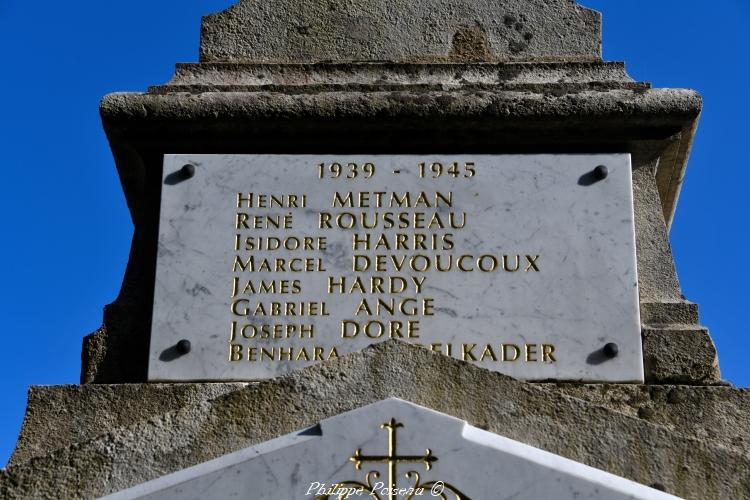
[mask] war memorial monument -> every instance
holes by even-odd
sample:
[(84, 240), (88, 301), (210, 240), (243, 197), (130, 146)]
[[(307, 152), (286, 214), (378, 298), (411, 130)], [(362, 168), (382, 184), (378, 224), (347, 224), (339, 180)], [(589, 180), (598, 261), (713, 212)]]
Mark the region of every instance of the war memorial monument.
[(723, 382), (710, 332), (699, 323), (698, 306), (682, 296), (668, 236), (702, 106), (700, 94), (688, 89), (659, 89), (630, 78), (623, 63), (601, 60), (601, 15), (570, 0), (240, 0), (232, 8), (203, 18), (199, 63), (179, 63), (172, 79), (143, 93), (113, 93), (103, 98), (100, 111), (135, 227), (128, 265), (119, 297), (105, 308), (102, 328), (84, 338), (80, 385), (32, 387), (18, 444), (7, 468), (0, 472), (2, 498), (239, 499), (735, 499), (750, 498), (750, 393)]

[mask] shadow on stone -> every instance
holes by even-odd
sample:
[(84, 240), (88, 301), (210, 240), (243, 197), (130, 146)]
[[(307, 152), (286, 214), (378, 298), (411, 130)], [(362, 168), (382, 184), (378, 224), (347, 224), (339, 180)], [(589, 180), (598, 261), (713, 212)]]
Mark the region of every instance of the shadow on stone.
[(161, 352), (158, 360), (166, 362), (172, 361), (182, 356), (184, 353), (180, 352), (177, 345), (174, 345)]
[(184, 171), (182, 170), (177, 170), (167, 175), (164, 180), (164, 184), (169, 185), (175, 185), (186, 180), (190, 178), (190, 176), (186, 175)]
[(606, 355), (603, 347), (589, 354), (586, 359), (586, 362), (591, 365), (599, 365), (611, 359), (611, 357)]
[(586, 173), (579, 177), (578, 182), (578, 186), (589, 186), (601, 181), (602, 177), (598, 174), (596, 170), (591, 171)]
[(318, 424), (303, 430), (298, 433), (298, 435), (303, 436), (322, 436), (322, 430), (320, 425), (318, 422)]

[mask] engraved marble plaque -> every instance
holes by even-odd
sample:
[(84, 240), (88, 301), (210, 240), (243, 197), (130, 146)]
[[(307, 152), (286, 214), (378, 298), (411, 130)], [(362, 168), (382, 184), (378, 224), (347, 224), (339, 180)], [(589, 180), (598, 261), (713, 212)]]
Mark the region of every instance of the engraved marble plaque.
[(474, 427), (459, 419), (394, 398), (381, 401), (325, 420), (312, 428), (284, 436), (151, 481), (109, 496), (105, 500), (161, 499), (210, 499), (214, 500), (251, 498), (255, 500), (288, 499), (333, 500), (374, 499), (378, 500), (405, 499), (483, 500), (490, 499), (536, 500), (541, 499), (569, 500), (604, 499), (675, 500), (674, 496), (565, 458)]
[(627, 154), (593, 155), (461, 155), (171, 155), (165, 156), (149, 371), (149, 380), (243, 380), (269, 378), (394, 337), (524, 380), (643, 381), (630, 160)]

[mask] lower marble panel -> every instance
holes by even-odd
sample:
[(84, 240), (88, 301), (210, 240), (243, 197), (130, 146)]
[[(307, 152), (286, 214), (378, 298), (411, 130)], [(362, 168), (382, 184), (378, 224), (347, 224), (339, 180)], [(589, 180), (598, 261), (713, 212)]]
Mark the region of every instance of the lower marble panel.
[(190, 500), (251, 498), (255, 500), (288, 499), (430, 499), (473, 500), (498, 499), (533, 500), (545, 498), (560, 500), (610, 499), (639, 499), (668, 500), (676, 497), (533, 447), (474, 427), (461, 420), (397, 399), (388, 399), (322, 421), (319, 425), (254, 446), (105, 497), (109, 500), (154, 499), (177, 499)]

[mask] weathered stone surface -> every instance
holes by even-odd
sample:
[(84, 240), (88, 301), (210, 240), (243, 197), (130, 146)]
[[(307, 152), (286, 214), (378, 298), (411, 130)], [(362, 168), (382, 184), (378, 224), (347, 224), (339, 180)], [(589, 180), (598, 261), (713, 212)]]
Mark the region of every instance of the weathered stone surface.
[[(201, 118), (207, 120), (204, 126), (208, 128), (219, 120), (251, 120), (263, 117), (290, 120), (304, 118), (331, 119), (380, 117), (384, 120), (394, 117), (407, 119), (417, 116), (480, 118), (494, 118), (495, 128), (510, 125), (504, 120), (525, 118), (538, 126), (554, 118), (570, 118), (574, 122), (560, 131), (564, 133), (588, 119), (617, 119), (617, 135), (579, 138), (580, 143), (623, 140), (622, 132), (629, 131), (631, 135), (667, 140), (698, 117), (703, 102), (695, 91), (684, 89), (608, 89), (600, 92), (594, 89), (549, 94), (546, 86), (519, 92), (500, 88), (477, 89), (467, 84), (454, 91), (406, 87), (399, 91), (387, 90), (306, 93), (297, 91), (285, 93), (267, 92), (209, 92), (195, 95), (114, 93), (105, 96), (100, 105), (100, 111), (106, 126), (119, 128), (131, 121), (151, 122), (153, 128), (161, 120), (179, 120), (186, 124)], [(630, 129), (638, 124), (648, 128), (640, 131)], [(458, 123), (453, 128), (464, 128), (468, 123)], [(426, 132), (435, 126), (425, 122)], [(382, 126), (382, 123), (372, 123), (372, 127)], [(228, 129), (238, 125), (229, 122)], [(162, 139), (171, 140), (172, 133)], [(546, 144), (542, 139), (540, 148)], [(572, 139), (564, 134), (563, 139)]]
[(698, 308), (697, 304), (685, 300), (675, 301), (649, 302), (641, 301), (641, 320), (643, 324), (652, 326), (676, 324), (687, 325), (697, 325), (699, 321)]
[(247, 92), (263, 90), (298, 91), (346, 90), (350, 91), (428, 89), (443, 90), (469, 88), (540, 91), (545, 88), (557, 94), (584, 90), (633, 89), (646, 90), (652, 86), (647, 82), (636, 82), (626, 73), (624, 64), (620, 62), (547, 62), (534, 64), (524, 63), (485, 64), (471, 63), (429, 64), (364, 63), (286, 64), (197, 63), (179, 63), (171, 80), (165, 84), (150, 87), (149, 93), (158, 93), (224, 91), (242, 91)]
[(736, 449), (740, 453), (750, 454), (750, 389), (739, 389), (726, 386), (701, 387), (678, 385), (591, 384), (557, 384), (549, 386), (560, 392), (613, 410), (635, 418), (640, 418), (691, 438), (709, 442)]
[(716, 348), (706, 328), (695, 326), (672, 325), (668, 328), (657, 328), (645, 327), (642, 332), (643, 340), (645, 378), (647, 382), (686, 384), (709, 384), (718, 382), (720, 378), (720, 373)]
[(222, 61), (264, 63), (379, 61), (409, 62), (476, 61), (597, 60), (601, 55), (601, 18), (599, 13), (579, 6), (572, 0), (418, 0), (407, 2), (395, 0), (364, 0), (334, 1), (297, 0), (285, 1), (242, 0), (221, 13), (205, 17), (202, 26), (200, 54), (201, 61)]
[(52, 386), (33, 386), (29, 389), (26, 414), (14, 452), (9, 461), (10, 466), (47, 454), (51, 451), (78, 443), (120, 427), (128, 426), (190, 405), (194, 405), (244, 387), (245, 383), (226, 383), (222, 384), (132, 384), (110, 385), (105, 384)]
[(681, 290), (674, 264), (669, 237), (663, 211), (660, 207), (660, 196), (655, 178), (656, 165), (659, 157), (647, 159), (634, 166), (633, 174), (634, 206), (636, 225), (636, 242), (638, 262), (639, 286), (640, 302), (653, 302), (676, 301), (682, 298)]
[[(55, 386), (33, 386), (29, 389), (27, 412), (15, 451), (8, 465), (15, 465), (122, 427), (155, 417), (185, 406), (197, 404), (246, 387), (248, 383), (151, 384), (99, 384)], [(566, 394), (636, 418), (643, 407), (651, 408), (650, 422), (667, 427), (671, 430), (699, 440), (707, 439), (744, 452), (750, 451), (750, 389), (738, 389), (726, 386), (701, 387), (677, 385), (595, 384), (533, 384)]]
[[(688, 498), (750, 498), (750, 447), (745, 424), (730, 429), (732, 417), (741, 423), (747, 414), (748, 392), (728, 388), (664, 387), (665, 396), (683, 407), (667, 411), (654, 391), (647, 408), (634, 415), (628, 399), (650, 388), (614, 386), (570, 389), (579, 397), (565, 396), (558, 387), (525, 383), (405, 344), (390, 342), (268, 382), (233, 387), (225, 394), (209, 393), (216, 384), (195, 384), (195, 402), (107, 431), (24, 462), (18, 461), (0, 474), (0, 495), (9, 498), (47, 498), (92, 496), (115, 491), (305, 427), (320, 420), (389, 397), (397, 397), (467, 420), (470, 424), (648, 485), (662, 484), (668, 492)], [(132, 397), (141, 392), (147, 401), (180, 386), (163, 385), (156, 389), (141, 385), (135, 387)], [(681, 419), (701, 410), (705, 416), (701, 424), (684, 427)], [(122, 385), (105, 388), (90, 386), (70, 395), (121, 390)], [(87, 412), (77, 416), (79, 422), (87, 422)], [(703, 436), (715, 436), (715, 441), (703, 440)], [(604, 406), (608, 395), (614, 402)], [(133, 413), (123, 412), (123, 420)], [(36, 432), (26, 426), (23, 432)], [(724, 446), (730, 440), (737, 445)]]

